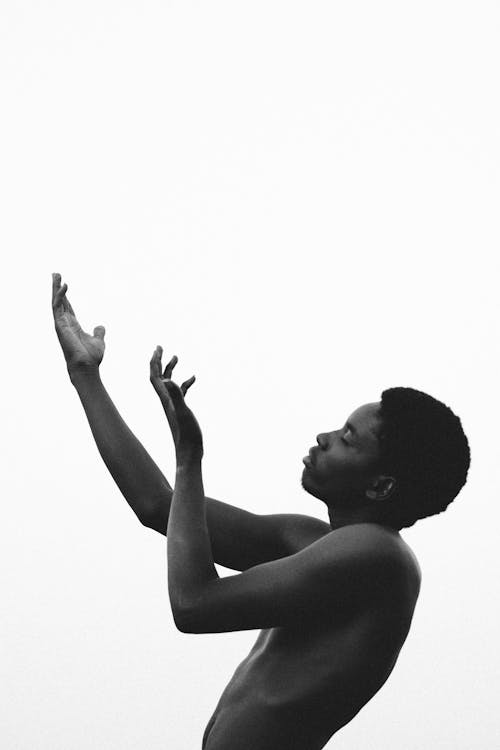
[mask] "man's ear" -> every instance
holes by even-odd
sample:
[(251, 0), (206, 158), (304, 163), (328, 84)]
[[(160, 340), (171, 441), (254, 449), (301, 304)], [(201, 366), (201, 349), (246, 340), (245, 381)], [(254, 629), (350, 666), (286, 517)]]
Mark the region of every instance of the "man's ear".
[(371, 488), (366, 490), (365, 493), (366, 497), (371, 500), (386, 500), (395, 490), (397, 482), (395, 478), (390, 476), (383, 476), (381, 475), (371, 482)]

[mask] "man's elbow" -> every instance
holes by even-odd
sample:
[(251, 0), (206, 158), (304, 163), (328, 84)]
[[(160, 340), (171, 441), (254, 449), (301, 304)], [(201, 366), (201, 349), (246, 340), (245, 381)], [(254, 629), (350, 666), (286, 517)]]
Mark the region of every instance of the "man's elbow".
[(191, 597), (184, 596), (180, 596), (176, 590), (169, 590), (170, 605), (175, 625), (178, 630), (183, 633), (198, 633), (204, 631), (199, 629), (201, 621), (201, 615), (200, 608), (197, 604), (196, 600)]
[(182, 610), (178, 608), (173, 608), (172, 610), (174, 622), (177, 629), (182, 633), (195, 634), (199, 634), (207, 632), (200, 619), (193, 611), (184, 609)]

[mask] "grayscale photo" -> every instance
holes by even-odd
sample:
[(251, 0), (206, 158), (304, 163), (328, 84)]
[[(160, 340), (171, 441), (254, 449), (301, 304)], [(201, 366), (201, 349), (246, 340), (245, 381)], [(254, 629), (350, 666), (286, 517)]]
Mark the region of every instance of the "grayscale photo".
[(6, 2), (1, 8), (2, 176), (2, 243), (5, 259), (3, 431), (5, 495), (1, 550), (4, 587), (1, 746), (7, 750), (477, 750), (498, 746), (500, 661), (495, 645), (500, 613), (497, 551), (500, 487), (497, 478), (497, 385), (500, 379), (498, 282), (500, 145), (499, 46), (500, 8), (493, 3), (299, 2), (55, 2)]

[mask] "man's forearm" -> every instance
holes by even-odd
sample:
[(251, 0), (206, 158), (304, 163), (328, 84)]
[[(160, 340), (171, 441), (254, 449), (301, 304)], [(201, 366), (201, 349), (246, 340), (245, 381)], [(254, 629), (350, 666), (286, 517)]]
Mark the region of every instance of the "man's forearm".
[(124, 421), (113, 403), (102, 382), (97, 367), (70, 373), (71, 380), (77, 391), (84, 409), (99, 452), (118, 487), (138, 518), (147, 526), (154, 517), (156, 530), (166, 531), (172, 495), (172, 488), (158, 467)]
[(177, 467), (175, 486), (169, 520), (168, 539), (167, 546), (169, 595), (173, 614), (177, 624), (182, 630), (184, 618), (188, 618), (197, 598), (211, 581), (219, 578), (215, 566), (207, 524), (201, 468), (201, 458)]

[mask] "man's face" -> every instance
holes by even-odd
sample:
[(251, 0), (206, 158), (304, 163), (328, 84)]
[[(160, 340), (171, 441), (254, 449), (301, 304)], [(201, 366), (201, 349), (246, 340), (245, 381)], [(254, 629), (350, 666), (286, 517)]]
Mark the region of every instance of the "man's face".
[(380, 457), (380, 446), (378, 440), (378, 433), (382, 425), (379, 401), (361, 406), (352, 413), (342, 428), (331, 432), (320, 433), (317, 437), (317, 445), (310, 450), (309, 455), (303, 459), (305, 466), (302, 476), (302, 485), (307, 492), (329, 504), (340, 505), (357, 500), (366, 500), (364, 493), (373, 478), (377, 476)]

